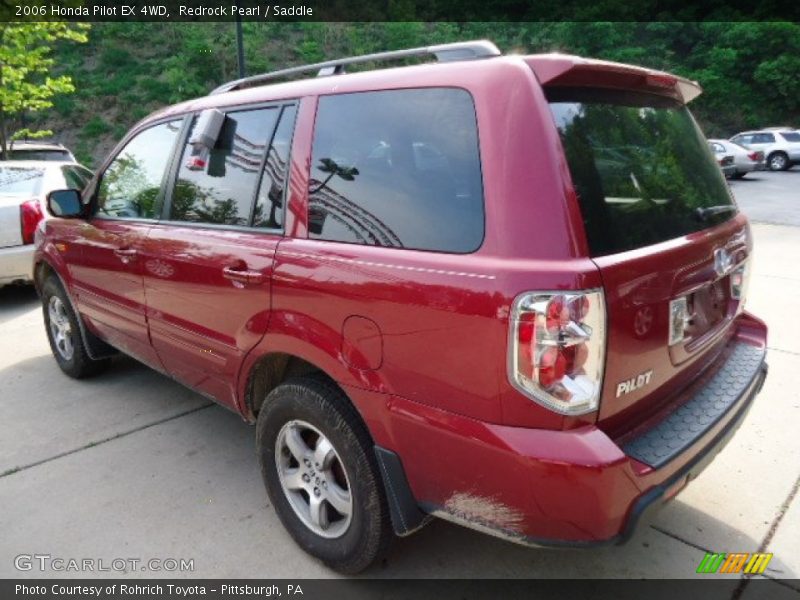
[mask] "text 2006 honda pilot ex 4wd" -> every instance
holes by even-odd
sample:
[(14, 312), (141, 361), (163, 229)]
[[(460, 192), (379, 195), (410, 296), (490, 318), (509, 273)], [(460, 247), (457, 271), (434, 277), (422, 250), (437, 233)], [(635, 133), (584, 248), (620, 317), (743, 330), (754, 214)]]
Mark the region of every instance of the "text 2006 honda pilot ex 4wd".
[[(713, 457), (738, 427), (765, 378), (766, 325), (743, 310), (752, 246), (747, 220), (737, 209), (702, 134), (684, 105), (701, 92), (697, 84), (662, 72), (563, 55), (503, 56), (487, 41), (345, 59), (246, 79), (224, 85), (209, 96), (164, 109), (141, 122), (120, 144), (84, 192), (54, 192), (48, 200), (52, 218), (39, 229), (36, 274), (52, 349), (61, 370), (76, 378), (98, 372), (119, 349), (257, 423), (258, 454), (269, 496), (282, 522), (302, 548), (344, 573), (362, 570), (384, 551), (393, 536), (413, 533), (432, 515), (530, 545), (585, 546), (626, 541), (643, 514), (675, 495)], [(436, 63), (344, 75), (345, 64), (430, 55)], [(283, 84), (271, 80), (314, 68), (322, 76)]]

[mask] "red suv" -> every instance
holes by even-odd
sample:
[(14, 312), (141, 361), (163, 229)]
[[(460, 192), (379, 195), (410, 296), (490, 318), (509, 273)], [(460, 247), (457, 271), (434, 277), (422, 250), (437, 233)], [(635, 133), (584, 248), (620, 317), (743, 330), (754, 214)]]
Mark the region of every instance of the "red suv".
[[(564, 55), (502, 56), (490, 42), (472, 42), (339, 60), (233, 81), (210, 95), (161, 110), (129, 132), (82, 194), (64, 190), (49, 195), (50, 218), (38, 229), (35, 273), (53, 354), (64, 373), (79, 378), (100, 372), (120, 350), (240, 414), (257, 427), (257, 449), (268, 494), (281, 520), (301, 547), (341, 572), (358, 572), (383, 553), (394, 534), (409, 535), (435, 515), (524, 545), (583, 546), (625, 542), (645, 513), (674, 496), (712, 458), (738, 427), (765, 379), (766, 326), (743, 310), (752, 248), (750, 232), (686, 104), (700, 93), (698, 84), (660, 71)], [(437, 59), (432, 63), (344, 75), (349, 64), (424, 56)], [(312, 68), (320, 77), (279, 83), (274, 81)]]

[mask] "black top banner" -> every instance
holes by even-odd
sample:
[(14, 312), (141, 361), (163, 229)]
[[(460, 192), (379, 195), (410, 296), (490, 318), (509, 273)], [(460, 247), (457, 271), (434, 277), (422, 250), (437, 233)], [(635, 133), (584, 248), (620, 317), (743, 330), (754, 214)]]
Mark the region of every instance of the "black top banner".
[(205, 0), (153, 0), (144, 2), (129, 0), (0, 0), (0, 21), (45, 21), (50, 20), (84, 22), (121, 21), (157, 22), (226, 21), (345, 21), (349, 22), (402, 21), (443, 21), (462, 22), (477, 21), (516, 22), (568, 21), (750, 21), (754, 20), (787, 21), (800, 21), (800, 3), (780, 0), (714, 0), (693, 4), (680, 0), (531, 0)]

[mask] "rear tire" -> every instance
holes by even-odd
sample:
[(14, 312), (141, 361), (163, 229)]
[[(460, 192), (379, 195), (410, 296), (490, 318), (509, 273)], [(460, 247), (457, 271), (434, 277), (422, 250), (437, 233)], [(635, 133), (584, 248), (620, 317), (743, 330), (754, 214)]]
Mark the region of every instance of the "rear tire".
[(777, 151), (779, 152), (772, 152), (767, 159), (767, 163), (771, 171), (783, 171), (787, 170), (791, 165), (788, 156), (783, 152)]
[(267, 397), (258, 416), (256, 444), (263, 478), (271, 501), (283, 525), (301, 548), (341, 573), (354, 574), (362, 571), (384, 555), (393, 537), (388, 507), (370, 437), (360, 417), (344, 394), (335, 384), (321, 377), (307, 376), (291, 380), (276, 387)]
[(80, 324), (67, 295), (60, 282), (55, 277), (51, 276), (45, 280), (41, 290), (41, 297), (43, 305), (43, 317), (47, 335), (51, 350), (58, 365), (64, 373), (73, 378), (79, 379), (93, 376), (107, 369), (110, 364), (110, 359), (92, 360), (87, 352), (81, 333)]

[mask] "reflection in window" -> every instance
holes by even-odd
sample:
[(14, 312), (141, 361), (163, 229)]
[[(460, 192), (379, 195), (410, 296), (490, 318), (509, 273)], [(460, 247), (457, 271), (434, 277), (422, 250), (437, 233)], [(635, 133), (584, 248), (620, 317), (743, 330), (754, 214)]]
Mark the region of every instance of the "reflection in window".
[(475, 113), (471, 96), (464, 90), (447, 88), (388, 91), (327, 96), (320, 99), (314, 139), (311, 180), (309, 184), (309, 233), (312, 238), (371, 245), (454, 252), (472, 252), (480, 246), (483, 236), (483, 197)]
[(263, 173), (255, 208), (253, 222), (254, 226), (273, 229), (279, 229), (283, 227), (283, 206), (286, 183), (286, 176), (288, 172), (288, 161), (296, 112), (296, 106), (288, 106), (283, 109), (279, 124), (273, 138)]
[(181, 119), (151, 127), (136, 135), (116, 157), (103, 174), (97, 194), (98, 216), (120, 218), (154, 218), (158, 217), (157, 202), (160, 198), (161, 183), (181, 126)]
[(699, 219), (697, 209), (731, 205), (732, 201), (721, 172), (705, 140), (685, 106), (668, 98), (638, 93), (588, 89), (552, 88), (548, 93), (552, 115), (559, 132), (581, 209), (590, 250), (594, 257), (647, 246), (675, 238), (712, 226), (730, 218), (736, 210), (724, 211)]
[(170, 218), (174, 220), (231, 225), (247, 225), (267, 143), (273, 131), (278, 112), (276, 108), (260, 109), (227, 113), (218, 141), (211, 150), (205, 164), (192, 159), (192, 146), (187, 144), (182, 156), (178, 177), (171, 201)]

